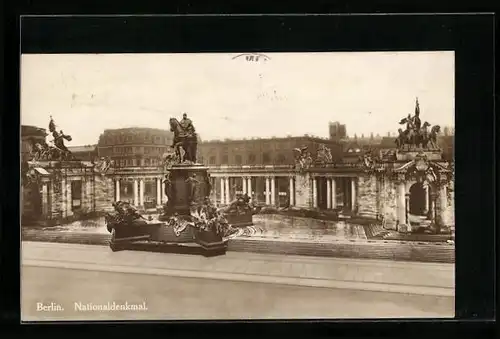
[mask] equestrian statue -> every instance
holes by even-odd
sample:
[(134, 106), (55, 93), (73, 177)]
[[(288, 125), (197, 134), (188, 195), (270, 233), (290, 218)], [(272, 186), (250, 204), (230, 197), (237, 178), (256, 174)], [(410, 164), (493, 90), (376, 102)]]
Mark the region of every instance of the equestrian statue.
[(399, 124), (402, 125), (406, 124), (406, 129), (398, 128), (398, 136), (395, 141), (397, 148), (402, 149), (406, 147), (407, 151), (411, 148), (434, 149), (438, 149), (437, 137), (440, 132), (440, 125), (434, 125), (429, 132), (428, 129), (432, 125), (426, 121), (422, 125), (420, 118), (420, 111), (418, 97), (416, 100), (415, 113), (413, 117), (409, 113), (407, 117), (400, 120)]
[[(174, 132), (174, 138), (172, 146), (174, 148), (176, 156), (180, 163), (187, 162), (196, 163), (197, 143), (197, 135), (192, 121), (188, 118), (186, 113), (183, 113), (183, 119), (179, 122), (176, 118), (172, 118), (169, 120), (170, 126), (170, 131)], [(182, 155), (181, 150), (185, 151)]]

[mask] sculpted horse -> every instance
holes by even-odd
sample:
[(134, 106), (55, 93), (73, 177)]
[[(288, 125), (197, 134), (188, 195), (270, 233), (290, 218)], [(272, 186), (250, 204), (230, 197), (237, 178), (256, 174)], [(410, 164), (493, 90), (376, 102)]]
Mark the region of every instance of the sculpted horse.
[(440, 132), (440, 126), (438, 125), (434, 125), (431, 129), (428, 140), (429, 140), (430, 146), (430, 147), (437, 148), (438, 148), (437, 138)]
[[(170, 124), (170, 131), (174, 132), (174, 137), (173, 146), (175, 150), (176, 155), (181, 163), (187, 161), (196, 162), (197, 139), (197, 135), (194, 133), (191, 134), (184, 130), (179, 122), (176, 118), (170, 118), (169, 122)], [(181, 147), (185, 153), (183, 156), (181, 153)]]
[(67, 152), (56, 147), (48, 144), (45, 142), (37, 142), (33, 140), (31, 147), (31, 152), (33, 156), (33, 161), (44, 160), (67, 160), (72, 155), (68, 150)]
[(414, 144), (418, 147), (427, 148), (427, 147), (429, 140), (429, 133), (427, 128), (432, 125), (430, 125), (426, 120), (418, 132), (414, 141)]
[(407, 134), (400, 128), (399, 127), (398, 132), (399, 134), (395, 141), (397, 148), (401, 149), (405, 146), (403, 145), (409, 144), (409, 142)]

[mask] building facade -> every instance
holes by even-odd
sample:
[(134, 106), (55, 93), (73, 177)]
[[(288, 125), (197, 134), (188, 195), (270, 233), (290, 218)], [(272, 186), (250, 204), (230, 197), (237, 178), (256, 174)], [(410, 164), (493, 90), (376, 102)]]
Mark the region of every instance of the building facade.
[(67, 147), (68, 149), (72, 154), (74, 158), (79, 160), (86, 161), (96, 161), (98, 158), (98, 154), (97, 145), (86, 145), (82, 146), (73, 146)]
[(100, 135), (97, 147), (98, 157), (111, 158), (117, 167), (157, 166), (161, 163), (161, 156), (169, 150), (173, 140), (173, 133), (167, 130), (148, 128), (125, 128), (121, 129), (106, 130)]
[(293, 165), (295, 160), (294, 149), (306, 146), (311, 153), (315, 154), (321, 145), (324, 145), (330, 149), (332, 156), (335, 161), (341, 161), (343, 153), (342, 146), (339, 141), (308, 136), (302, 136), (298, 137), (274, 138), (259, 138), (234, 140), (230, 139), (205, 141), (198, 145), (198, 160), (209, 167), (223, 165), (233, 166), (250, 165)]
[(41, 223), (50, 225), (83, 218), (84, 216), (112, 210), (113, 194), (113, 181), (111, 177), (100, 174), (95, 164), (79, 161), (41, 161), (33, 162), (29, 161), (22, 177), (22, 224), (27, 225)]

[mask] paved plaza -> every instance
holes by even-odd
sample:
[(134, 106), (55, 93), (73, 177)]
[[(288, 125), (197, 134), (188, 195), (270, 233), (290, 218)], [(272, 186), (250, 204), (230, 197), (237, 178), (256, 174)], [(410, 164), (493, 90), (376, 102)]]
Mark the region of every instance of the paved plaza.
[[(209, 258), (198, 256), (127, 251), (114, 253), (104, 246), (23, 242), (22, 261), (22, 292), (23, 320), (52, 319), (59, 317), (66, 319), (201, 319), (227, 318), (235, 319), (262, 318), (443, 317), (452, 317), (454, 310), (454, 264), (393, 262), (389, 261), (307, 257), (229, 252), (224, 256)], [(116, 302), (140, 303), (147, 300), (149, 312), (80, 313), (74, 310), (73, 302), (99, 303)], [(36, 312), (36, 302), (66, 304), (64, 312)]]

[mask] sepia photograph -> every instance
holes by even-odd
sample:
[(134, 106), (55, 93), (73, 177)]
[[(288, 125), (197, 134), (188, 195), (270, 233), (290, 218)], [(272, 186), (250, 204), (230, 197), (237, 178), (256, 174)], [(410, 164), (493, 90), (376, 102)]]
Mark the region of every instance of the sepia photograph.
[(454, 51), (388, 52), (213, 53), (43, 54), (22, 54), (20, 58), (21, 166), (20, 198), (21, 224), (21, 321), (186, 320), (455, 318), (455, 206), (454, 202), (455, 60)]

